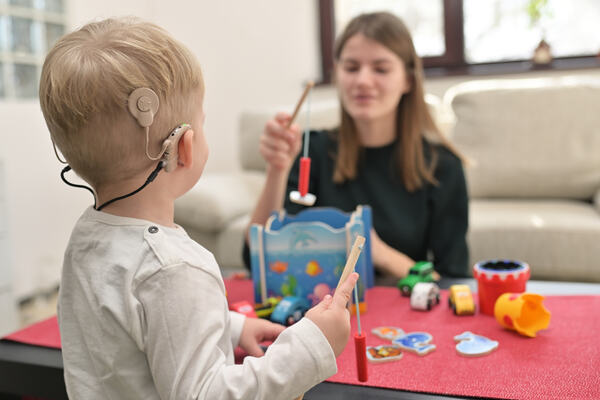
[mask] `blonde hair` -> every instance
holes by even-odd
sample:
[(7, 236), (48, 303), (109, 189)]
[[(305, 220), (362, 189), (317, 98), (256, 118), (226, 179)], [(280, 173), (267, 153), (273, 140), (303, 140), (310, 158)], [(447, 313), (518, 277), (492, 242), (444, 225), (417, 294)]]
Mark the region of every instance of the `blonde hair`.
[(160, 105), (150, 129), (149, 154), (159, 154), (162, 142), (173, 128), (183, 122), (191, 123), (200, 105), (198, 93), (204, 90), (201, 69), (192, 53), (161, 28), (151, 23), (129, 19), (111, 19), (90, 23), (60, 39), (49, 52), (43, 65), (39, 91), (41, 108), (53, 141), (76, 173), (97, 189), (102, 185), (132, 178), (145, 171), (155, 163), (146, 156), (145, 130), (128, 111), (128, 97), (136, 88), (149, 87), (159, 96)]
[[(430, 162), (426, 165), (423, 149), (423, 141), (425, 137), (444, 146), (462, 159), (459, 153), (449, 141), (441, 134), (432, 117), (425, 101), (423, 84), (424, 76), (421, 60), (417, 55), (409, 32), (402, 20), (389, 12), (377, 12), (360, 15), (351, 20), (335, 43), (335, 62), (339, 62), (342, 50), (347, 41), (356, 34), (360, 34), (381, 44), (392, 51), (403, 61), (409, 81), (410, 91), (402, 96), (397, 109), (397, 119), (395, 156), (398, 171), (407, 190), (411, 192), (422, 187), (425, 181), (433, 184), (437, 183), (434, 174), (438, 156), (433, 147)], [(361, 151), (354, 121), (347, 111), (342, 107), (341, 122), (338, 133), (338, 150), (333, 178), (334, 182), (339, 183), (355, 178)]]

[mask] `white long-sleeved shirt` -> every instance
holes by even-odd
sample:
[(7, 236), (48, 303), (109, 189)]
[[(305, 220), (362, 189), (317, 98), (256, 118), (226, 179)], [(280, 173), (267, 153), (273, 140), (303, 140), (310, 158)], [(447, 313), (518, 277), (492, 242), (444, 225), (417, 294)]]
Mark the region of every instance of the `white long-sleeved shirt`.
[(69, 397), (74, 400), (119, 399), (292, 399), (336, 372), (335, 356), (325, 337), (315, 324), (305, 318), (283, 332), (262, 358), (246, 357), (242, 365), (234, 365), (233, 349), (239, 341), (245, 317), (228, 310), (224, 285), (218, 266), (211, 253), (188, 237), (182, 228), (163, 227), (148, 221), (111, 215), (90, 208), (85, 211), (73, 230), (65, 255), (59, 298), (59, 319), (66, 384)]

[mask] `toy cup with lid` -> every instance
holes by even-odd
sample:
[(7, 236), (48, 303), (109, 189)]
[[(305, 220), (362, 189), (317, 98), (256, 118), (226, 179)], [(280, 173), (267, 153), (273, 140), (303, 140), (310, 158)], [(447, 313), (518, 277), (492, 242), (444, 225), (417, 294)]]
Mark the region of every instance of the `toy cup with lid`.
[(522, 335), (530, 337), (535, 337), (537, 332), (548, 327), (551, 313), (546, 309), (542, 302), (544, 297), (538, 294), (528, 293), (505, 293), (498, 297), (495, 304), (494, 311), (496, 320), (505, 328), (515, 330)]
[(482, 313), (492, 316), (494, 315), (494, 306), (497, 298), (504, 293), (521, 293), (525, 291), (526, 287), (526, 283), (530, 276), (530, 269), (527, 263), (511, 260), (489, 260), (480, 262), (475, 264), (473, 270), (474, 278), (477, 279), (478, 287), (479, 307)]

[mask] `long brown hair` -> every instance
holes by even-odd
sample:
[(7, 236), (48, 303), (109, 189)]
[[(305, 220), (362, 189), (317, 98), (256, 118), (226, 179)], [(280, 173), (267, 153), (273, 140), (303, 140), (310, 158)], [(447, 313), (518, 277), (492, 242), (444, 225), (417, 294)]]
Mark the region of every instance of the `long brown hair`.
[[(389, 12), (377, 12), (360, 15), (351, 20), (336, 42), (334, 55), (337, 63), (340, 59), (341, 53), (347, 41), (356, 34), (361, 34), (370, 39), (376, 41), (392, 51), (403, 61), (409, 81), (410, 90), (402, 96), (397, 109), (397, 118), (395, 157), (399, 173), (407, 190), (412, 192), (422, 187), (425, 182), (437, 184), (434, 173), (437, 162), (437, 153), (432, 149), (430, 160), (427, 166), (423, 151), (423, 140), (425, 136), (446, 147), (462, 159), (457, 150), (441, 133), (433, 119), (424, 98), (423, 79), (424, 75), (421, 60), (417, 55), (409, 32), (402, 20)], [(338, 150), (333, 179), (338, 184), (356, 177), (361, 148), (353, 119), (342, 105), (340, 128), (338, 132)]]

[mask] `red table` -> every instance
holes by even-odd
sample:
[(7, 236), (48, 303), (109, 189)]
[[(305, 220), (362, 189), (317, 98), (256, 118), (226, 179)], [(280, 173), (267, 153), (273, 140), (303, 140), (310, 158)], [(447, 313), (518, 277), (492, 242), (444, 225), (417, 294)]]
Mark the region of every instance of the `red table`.
[[(328, 380), (332, 382), (450, 395), (529, 399), (550, 398), (600, 398), (600, 347), (596, 334), (600, 329), (600, 296), (548, 296), (543, 304), (553, 313), (549, 329), (539, 332), (537, 338), (527, 338), (502, 328), (492, 317), (477, 314), (473, 316), (454, 316), (447, 306), (447, 293), (442, 291), (442, 303), (429, 312), (412, 311), (408, 304), (408, 298), (400, 296), (398, 289), (388, 287), (375, 287), (367, 293), (368, 312), (361, 316), (362, 327), (367, 334), (367, 346), (388, 343), (369, 332), (376, 326), (398, 326), (406, 332), (424, 331), (432, 334), (437, 350), (423, 357), (406, 352), (401, 360), (383, 364), (369, 364), (369, 380), (363, 384), (356, 379), (354, 348), (352, 340), (338, 359), (338, 373)], [(498, 349), (490, 355), (478, 358), (465, 358), (456, 353), (453, 337), (467, 330), (500, 342)], [(46, 346), (60, 346), (55, 319), (51, 319), (6, 337), (9, 339)], [(228, 299), (232, 301), (252, 298), (252, 284), (244, 280), (226, 280)], [(355, 331), (355, 316), (351, 323)]]

